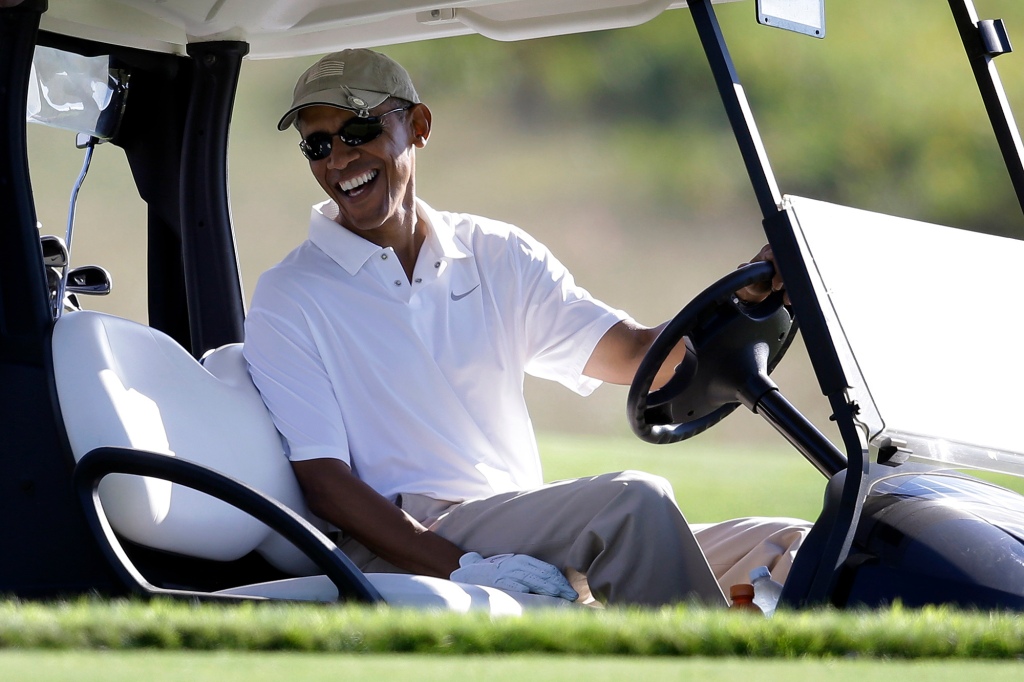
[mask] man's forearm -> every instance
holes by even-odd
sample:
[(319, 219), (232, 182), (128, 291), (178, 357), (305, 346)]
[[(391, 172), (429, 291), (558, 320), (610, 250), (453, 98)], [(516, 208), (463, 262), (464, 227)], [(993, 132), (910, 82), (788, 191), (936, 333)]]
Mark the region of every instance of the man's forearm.
[[(618, 323), (608, 330), (593, 352), (584, 369), (585, 375), (611, 383), (623, 385), (628, 385), (632, 382), (640, 363), (655, 340), (667, 323), (651, 328), (645, 327), (630, 320)], [(682, 360), (687, 350), (682, 341), (672, 350), (655, 377), (652, 388), (657, 389), (671, 378), (675, 368)]]
[(293, 463), (293, 467), (312, 512), (354, 538), (383, 559), (400, 568), (414, 573), (446, 578), (458, 567), (463, 551), (455, 545), (429, 530), (356, 477), (343, 462), (327, 459)]

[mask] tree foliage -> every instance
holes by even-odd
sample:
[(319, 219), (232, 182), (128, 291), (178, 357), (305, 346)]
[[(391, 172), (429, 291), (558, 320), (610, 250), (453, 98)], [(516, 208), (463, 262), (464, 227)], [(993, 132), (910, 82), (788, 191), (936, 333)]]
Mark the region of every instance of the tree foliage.
[[(1020, 207), (1009, 183), (947, 3), (942, 0), (866, 0), (851, 2), (827, 2), (827, 37), (823, 41), (756, 25), (753, 2), (718, 5), (717, 13), (783, 191), (905, 216), (1017, 236), (1024, 234)], [(609, 162), (640, 179), (652, 202), (680, 196), (697, 210), (730, 201), (747, 189), (738, 154), (688, 11), (669, 11), (649, 23), (633, 28), (504, 44), (476, 36), (398, 46), (387, 50), (414, 71), (422, 95), (461, 101), (468, 116), (499, 112), (524, 127), (589, 128), (607, 150)], [(1024, 9), (1017, 0), (977, 0), (981, 18), (1004, 18), (1010, 30), (1024, 27)], [(1010, 96), (1024, 95), (1020, 54), (1011, 54), (996, 61)]]

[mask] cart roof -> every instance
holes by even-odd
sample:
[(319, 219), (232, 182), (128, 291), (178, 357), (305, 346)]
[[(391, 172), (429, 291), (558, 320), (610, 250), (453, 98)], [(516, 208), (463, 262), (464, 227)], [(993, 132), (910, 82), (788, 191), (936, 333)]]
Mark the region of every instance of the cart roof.
[(517, 40), (643, 24), (669, 9), (687, 6), (684, 0), (458, 0), (441, 5), (420, 0), (50, 0), (48, 11), (43, 16), (41, 28), (61, 34), (156, 51), (183, 54), (189, 41), (240, 40), (250, 44), (250, 57), (267, 58), (318, 54), (346, 47), (368, 47), (475, 33), (499, 40)]

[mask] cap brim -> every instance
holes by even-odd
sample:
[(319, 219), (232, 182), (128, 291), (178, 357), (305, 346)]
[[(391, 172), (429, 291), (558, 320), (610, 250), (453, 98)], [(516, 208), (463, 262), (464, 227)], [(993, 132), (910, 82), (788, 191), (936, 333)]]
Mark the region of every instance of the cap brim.
[[(356, 89), (350, 89), (346, 92), (339, 89), (333, 89), (326, 91), (320, 91), (309, 94), (293, 103), (292, 107), (282, 116), (277, 127), (279, 131), (284, 131), (296, 121), (299, 111), (305, 108), (313, 106), (328, 106), (356, 112), (366, 109), (371, 109), (378, 106), (386, 100), (390, 95), (386, 93)], [(365, 103), (364, 107), (355, 106), (349, 101), (352, 96), (362, 99)]]

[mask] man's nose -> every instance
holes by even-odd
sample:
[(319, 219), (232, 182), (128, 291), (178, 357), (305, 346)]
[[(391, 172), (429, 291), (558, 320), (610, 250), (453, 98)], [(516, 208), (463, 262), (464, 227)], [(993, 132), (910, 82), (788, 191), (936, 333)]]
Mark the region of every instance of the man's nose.
[(342, 169), (348, 165), (358, 154), (357, 149), (343, 142), (336, 135), (332, 140), (331, 151), (327, 159), (328, 167), (336, 169)]

